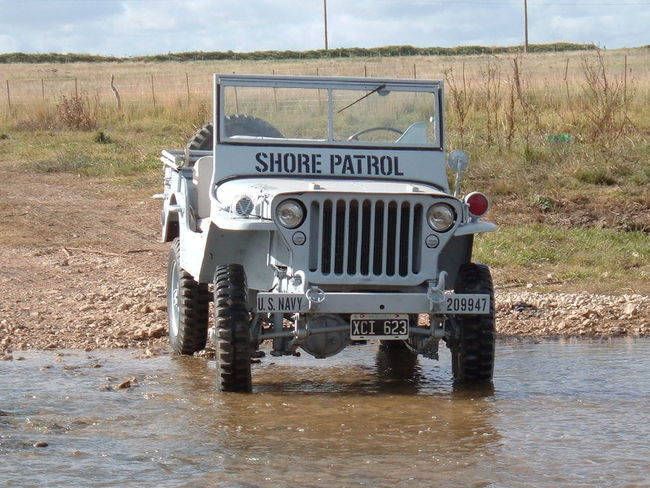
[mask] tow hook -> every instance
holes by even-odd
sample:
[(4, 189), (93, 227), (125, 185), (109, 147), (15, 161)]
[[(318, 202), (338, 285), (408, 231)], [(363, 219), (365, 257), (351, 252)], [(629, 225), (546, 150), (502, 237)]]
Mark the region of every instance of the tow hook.
[(428, 282), (427, 298), (429, 299), (430, 305), (430, 313), (444, 313), (443, 306), (445, 298), (444, 291), (445, 293), (445, 284), (447, 275), (447, 271), (440, 271), (437, 282), (436, 284), (432, 280)]

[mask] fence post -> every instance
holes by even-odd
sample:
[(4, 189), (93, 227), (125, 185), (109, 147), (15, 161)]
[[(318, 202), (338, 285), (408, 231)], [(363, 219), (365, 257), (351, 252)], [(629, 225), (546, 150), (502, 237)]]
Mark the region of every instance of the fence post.
[(364, 77), (367, 77), (368, 75), (367, 70), (367, 66), (368, 65), (364, 64)]
[(43, 104), (45, 104), (45, 93), (44, 84), (44, 80), (45, 79), (41, 78), (42, 97)]
[(115, 97), (117, 102), (118, 110), (121, 110), (121, 101), (119, 93), (114, 84), (114, 76), (115, 75), (111, 74), (111, 79), (110, 83), (111, 89)]
[[(274, 104), (276, 111), (278, 106), (277, 101), (277, 88), (275, 87), (273, 88), (274, 100)], [(275, 76), (276, 72), (274, 68), (271, 73)]]
[(156, 106), (156, 101), (154, 83), (154, 78), (153, 74), (150, 75), (151, 79), (151, 84), (152, 98), (154, 109)]
[(625, 65), (623, 69), (625, 70), (623, 74), (623, 103), (627, 103), (627, 53), (625, 56)]
[(11, 101), (10, 92), (9, 80), (7, 78), (6, 83), (7, 94), (8, 106), (10, 110), (12, 107)]
[(189, 80), (189, 76), (187, 72), (185, 73), (186, 77), (186, 81), (187, 95), (187, 100), (189, 106), (190, 100), (190, 91)]
[(413, 73), (414, 79), (417, 79), (417, 76), (416, 65), (414, 62), (413, 67)]

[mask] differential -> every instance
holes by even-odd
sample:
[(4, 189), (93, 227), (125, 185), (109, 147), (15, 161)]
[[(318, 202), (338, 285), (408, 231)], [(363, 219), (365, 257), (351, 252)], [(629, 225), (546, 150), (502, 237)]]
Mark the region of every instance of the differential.
[(315, 314), (308, 316), (306, 327), (308, 332), (308, 336), (301, 345), (305, 351), (315, 357), (320, 359), (335, 355), (345, 348), (349, 343), (349, 324), (344, 318), (339, 315), (331, 314)]

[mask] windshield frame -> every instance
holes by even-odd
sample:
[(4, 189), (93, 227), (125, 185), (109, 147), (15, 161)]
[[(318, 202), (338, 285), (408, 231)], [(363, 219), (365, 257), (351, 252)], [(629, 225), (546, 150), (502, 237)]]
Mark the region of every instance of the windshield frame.
[[(439, 151), (443, 150), (443, 120), (442, 109), (443, 82), (438, 80), (393, 79), (373, 78), (331, 77), (264, 75), (234, 75), (214, 74), (215, 97), (213, 120), (217, 121), (215, 144), (297, 146), (321, 146), (345, 148), (378, 148), (434, 150)], [(327, 139), (314, 140), (310, 139), (255, 137), (227, 137), (224, 131), (224, 110), (225, 90), (230, 87), (293, 88), (323, 90), (327, 93), (328, 114), (327, 129)], [(335, 140), (334, 135), (334, 119), (336, 112), (333, 93), (338, 90), (347, 90), (366, 93), (349, 105), (341, 108), (341, 113), (353, 105), (378, 91), (397, 92), (419, 92), (432, 94), (433, 128), (433, 141), (425, 143), (399, 142), (393, 141)]]

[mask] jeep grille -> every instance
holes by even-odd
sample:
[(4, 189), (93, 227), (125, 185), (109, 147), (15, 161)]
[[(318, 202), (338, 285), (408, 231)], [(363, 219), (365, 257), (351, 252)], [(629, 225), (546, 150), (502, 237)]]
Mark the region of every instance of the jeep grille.
[(421, 264), (421, 251), (423, 216), (424, 206), (420, 203), (394, 197), (372, 197), (359, 198), (328, 198), (310, 202), (309, 207), (310, 230), (309, 269), (312, 273), (321, 274), (326, 282), (335, 277), (373, 276), (378, 277), (403, 277), (420, 274)]

